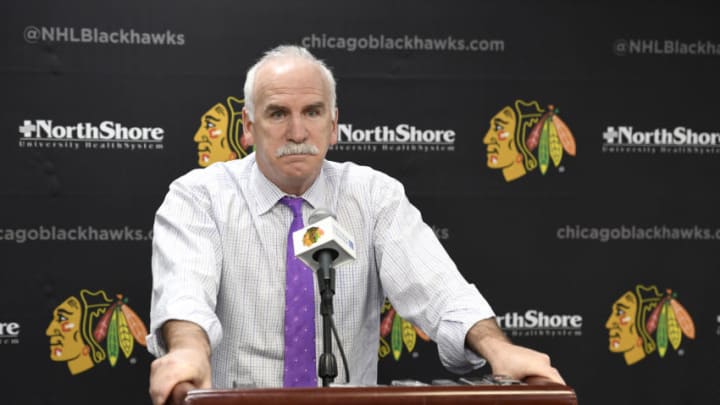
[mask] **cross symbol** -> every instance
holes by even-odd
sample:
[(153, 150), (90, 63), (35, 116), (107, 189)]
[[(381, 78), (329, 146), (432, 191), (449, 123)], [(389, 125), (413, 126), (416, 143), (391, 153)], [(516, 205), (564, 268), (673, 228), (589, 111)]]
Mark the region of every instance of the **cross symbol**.
[(27, 138), (31, 137), (33, 133), (37, 128), (36, 126), (32, 124), (30, 120), (24, 120), (24, 121), (23, 125), (18, 128), (19, 132), (23, 135), (23, 137)]
[(603, 137), (605, 140), (607, 145), (608, 144), (613, 144), (617, 138), (619, 134), (615, 129), (614, 127), (608, 127), (606, 131), (603, 133)]

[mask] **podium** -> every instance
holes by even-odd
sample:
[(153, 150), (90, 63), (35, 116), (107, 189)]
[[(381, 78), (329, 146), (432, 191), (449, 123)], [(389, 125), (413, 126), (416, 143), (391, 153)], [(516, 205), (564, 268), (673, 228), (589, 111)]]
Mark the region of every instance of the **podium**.
[[(347, 387), (311, 388), (238, 389), (228, 390), (191, 390), (179, 403), (186, 405), (317, 405), (323, 404), (364, 405), (408, 405), (412, 404), (433, 405), (475, 405), (496, 404), (500, 405), (511, 404), (540, 405), (577, 405), (577, 400), (573, 389), (564, 385), (547, 382), (533, 383), (532, 381), (525, 384), (501, 385), (422, 386), (415, 387), (397, 386)], [(172, 397), (178, 398), (175, 391)]]

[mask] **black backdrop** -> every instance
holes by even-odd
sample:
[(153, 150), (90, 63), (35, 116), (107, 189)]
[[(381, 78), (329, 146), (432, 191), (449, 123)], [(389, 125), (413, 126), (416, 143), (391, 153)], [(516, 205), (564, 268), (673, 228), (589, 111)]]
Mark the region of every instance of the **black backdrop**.
[[(718, 283), (719, 195), (713, 179), (718, 163), (720, 129), (716, 117), (720, 39), (715, 12), (700, 3), (655, 1), (593, 4), (559, 1), (331, 2), (140, 1), (110, 2), (5, 1), (0, 6), (1, 63), (0, 232), (0, 349), (3, 404), (146, 403), (150, 354), (138, 343), (112, 367), (106, 359), (76, 374), (48, 354), (55, 309), (68, 298), (102, 290), (113, 301), (119, 293), (147, 326), (151, 283), (149, 264), (152, 218), (171, 180), (197, 166), (197, 146), (192, 139), (206, 110), (232, 96), (241, 98), (245, 70), (264, 51), (283, 42), (303, 44), (332, 67), (337, 77), (341, 125), (357, 130), (396, 129), (400, 126), (455, 132), (452, 145), (351, 141), (346, 136), (328, 157), (371, 165), (400, 179), (462, 271), (491, 301), (507, 333), (518, 343), (547, 352), (583, 403), (716, 403), (720, 398), (717, 387), (720, 310), (714, 294)], [(542, 175), (538, 168), (511, 182), (486, 164), (485, 136), (495, 113), (518, 100), (535, 101), (544, 109), (552, 103), (573, 133), (578, 150)], [(661, 357), (657, 348), (632, 365), (609, 349), (607, 322), (616, 300), (638, 286), (656, 287), (664, 295), (671, 288), (696, 328)], [(424, 381), (451, 376), (440, 366), (434, 345), (418, 339), (413, 349), (380, 358), (380, 383), (407, 378)], [(63, 135), (63, 127), (100, 126), (105, 120), (129, 128), (161, 128), (162, 138), (155, 142), (83, 141)], [(674, 145), (655, 136), (613, 137), (612, 132), (692, 132), (702, 135)], [(62, 127), (51, 134), (26, 131), (27, 127), (42, 126)], [(96, 322), (88, 311), (81, 320), (93, 328)], [(531, 324), (540, 312), (547, 324)]]

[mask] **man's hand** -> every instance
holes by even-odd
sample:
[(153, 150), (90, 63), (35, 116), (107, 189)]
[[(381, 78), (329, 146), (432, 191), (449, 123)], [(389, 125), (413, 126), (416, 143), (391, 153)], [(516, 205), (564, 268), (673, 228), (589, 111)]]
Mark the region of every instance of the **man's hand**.
[(163, 327), (163, 332), (168, 349), (167, 354), (154, 360), (151, 365), (150, 382), (150, 395), (154, 405), (164, 405), (170, 396), (173, 389), (177, 384), (185, 382), (191, 385), (186, 388), (211, 388), (210, 344), (204, 331), (193, 323), (181, 321), (168, 321)]
[(512, 344), (497, 325), (496, 320), (493, 318), (480, 321), (471, 328), (466, 337), (466, 345), (489, 362), (492, 369), (493, 374), (506, 375), (512, 378), (520, 380), (530, 377), (543, 377), (560, 384), (566, 384), (558, 371), (551, 365), (549, 356), (531, 349)]

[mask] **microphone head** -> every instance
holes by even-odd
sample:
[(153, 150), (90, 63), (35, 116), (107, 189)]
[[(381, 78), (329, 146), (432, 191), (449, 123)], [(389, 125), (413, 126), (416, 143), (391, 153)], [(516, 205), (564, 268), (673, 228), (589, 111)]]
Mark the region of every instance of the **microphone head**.
[(355, 243), (352, 237), (340, 226), (332, 212), (324, 208), (317, 208), (311, 214), (308, 220), (308, 224), (303, 228), (293, 232), (292, 241), (294, 248), (295, 255), (311, 268), (316, 270), (318, 267), (319, 251), (330, 251), (331, 253), (334, 265), (338, 266), (356, 259)]
[(330, 211), (324, 208), (316, 208), (310, 215), (308, 220), (309, 224), (313, 224), (318, 222), (328, 217), (335, 218), (335, 215)]

